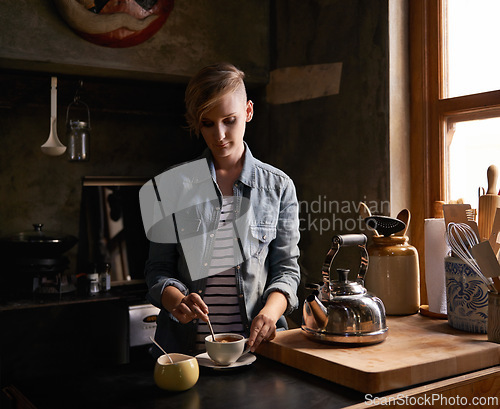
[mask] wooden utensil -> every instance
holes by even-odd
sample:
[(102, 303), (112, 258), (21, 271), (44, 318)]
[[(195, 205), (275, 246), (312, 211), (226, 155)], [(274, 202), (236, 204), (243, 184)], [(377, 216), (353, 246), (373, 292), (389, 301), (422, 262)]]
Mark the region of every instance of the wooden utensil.
[(444, 218), (443, 209), (443, 205), (446, 203), (443, 201), (435, 201), (433, 205), (433, 217), (436, 218)]
[[(359, 207), (359, 214), (362, 219), (363, 220), (365, 220), (367, 218), (372, 216), (371, 212), (367, 205), (363, 202), (360, 202)], [(367, 225), (368, 229), (373, 231), (376, 236), (379, 236), (379, 233), (373, 228)]]
[(500, 250), (500, 208), (497, 208), (495, 214), (494, 220), (489, 239), (489, 242), (491, 246), (496, 257), (498, 258), (498, 254)]
[(443, 212), (445, 220), (445, 224), (446, 228), (451, 223), (463, 223), (469, 225), (477, 236), (479, 239), (479, 232), (478, 225), (470, 216), (471, 204), (443, 204)]
[(371, 212), (367, 205), (363, 202), (360, 202), (359, 207), (359, 215), (360, 215), (362, 219), (364, 219), (371, 216)]
[(489, 165), (487, 172), (488, 188), (485, 194), (479, 197), (478, 216), (479, 236), (481, 241), (489, 239), (496, 211), (496, 209), (500, 207), (500, 197), (497, 193), (497, 187), (496, 189), (498, 174), (498, 168), (494, 165)]
[(406, 236), (407, 231), (410, 223), (411, 215), (409, 210), (405, 208), (406, 209), (401, 210), (397, 216), (397, 220), (398, 219), (405, 223), (405, 228), (401, 231), (394, 234), (396, 236)]
[(489, 241), (484, 241), (477, 244), (470, 249), (472, 255), (476, 261), (481, 271), (485, 277), (490, 277), (493, 281), (493, 286), (497, 293), (500, 292), (500, 265), (490, 244)]

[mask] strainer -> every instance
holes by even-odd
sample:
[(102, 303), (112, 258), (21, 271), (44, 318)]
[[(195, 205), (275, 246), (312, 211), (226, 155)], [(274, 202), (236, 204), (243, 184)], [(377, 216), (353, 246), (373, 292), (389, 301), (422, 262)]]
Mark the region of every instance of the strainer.
[(401, 220), (385, 216), (371, 216), (364, 219), (368, 228), (375, 230), (382, 235), (386, 237), (401, 231), (406, 228), (406, 224)]

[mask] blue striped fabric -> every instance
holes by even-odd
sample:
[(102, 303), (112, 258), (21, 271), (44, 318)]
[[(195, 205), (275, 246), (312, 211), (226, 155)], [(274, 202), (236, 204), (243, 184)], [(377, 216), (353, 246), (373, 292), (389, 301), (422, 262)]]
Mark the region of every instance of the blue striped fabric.
[[(241, 319), (237, 295), (235, 271), (235, 250), (240, 251), (236, 241), (232, 222), (234, 218), (233, 203), (233, 197), (224, 197), (223, 200), (221, 216), (216, 233), (212, 258), (204, 296), (204, 302), (208, 305), (210, 319), (215, 333), (225, 333), (227, 332), (243, 334), (244, 330)], [(204, 338), (211, 333), (207, 324), (200, 320), (198, 325), (197, 344), (198, 351), (205, 350)]]

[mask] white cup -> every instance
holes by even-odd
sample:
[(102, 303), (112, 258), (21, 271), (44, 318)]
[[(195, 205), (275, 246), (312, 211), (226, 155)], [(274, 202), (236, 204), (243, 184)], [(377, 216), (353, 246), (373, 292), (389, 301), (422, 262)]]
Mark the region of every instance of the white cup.
[(245, 345), (248, 339), (239, 334), (229, 333), (215, 334), (215, 341), (212, 340), (212, 335), (208, 335), (205, 339), (206, 350), (210, 358), (217, 364), (227, 366), (237, 361), (243, 354), (247, 353), (250, 349), (249, 347), (245, 349)]

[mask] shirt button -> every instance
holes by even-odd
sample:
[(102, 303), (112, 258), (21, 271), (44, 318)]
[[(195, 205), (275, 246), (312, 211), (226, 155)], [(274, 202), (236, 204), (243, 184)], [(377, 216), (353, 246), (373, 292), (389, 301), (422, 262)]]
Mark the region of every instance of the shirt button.
[(215, 236), (214, 235), (213, 233), (211, 234), (210, 235), (211, 238)]
[(199, 290), (198, 293), (201, 294), (202, 294), (202, 290)]
[(265, 234), (264, 236), (263, 234), (262, 239), (265, 240), (267, 236)]

